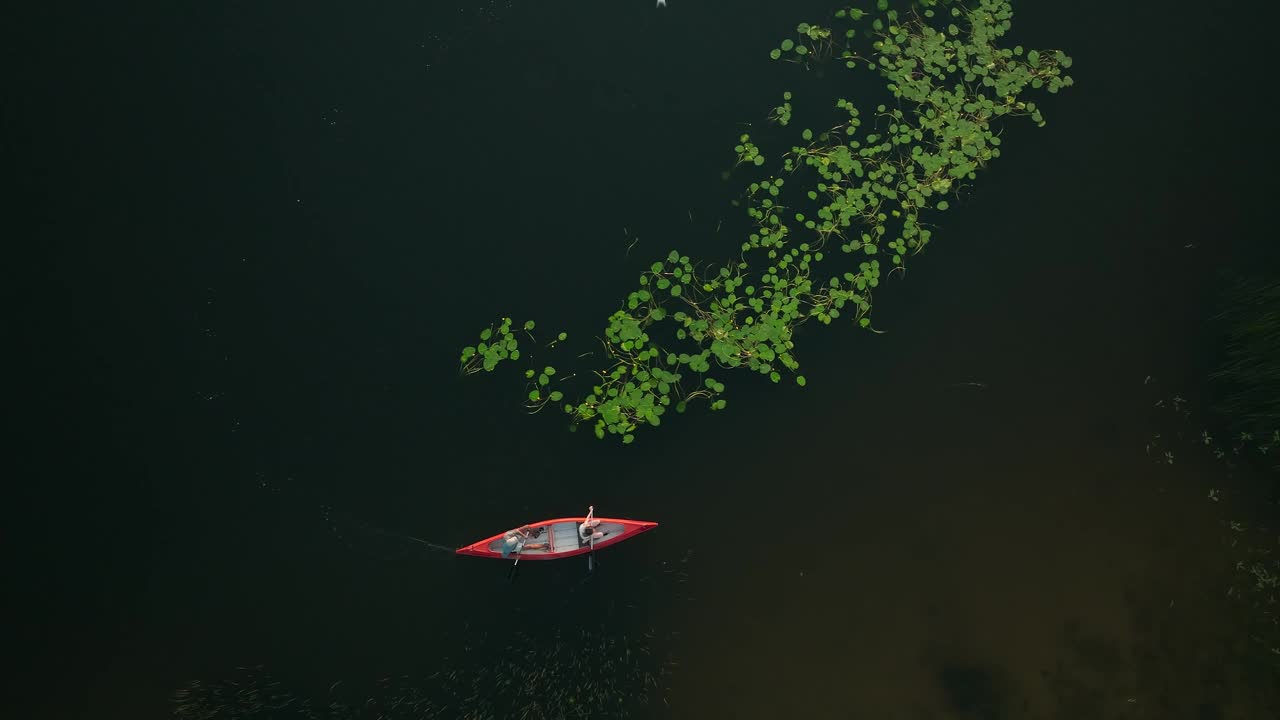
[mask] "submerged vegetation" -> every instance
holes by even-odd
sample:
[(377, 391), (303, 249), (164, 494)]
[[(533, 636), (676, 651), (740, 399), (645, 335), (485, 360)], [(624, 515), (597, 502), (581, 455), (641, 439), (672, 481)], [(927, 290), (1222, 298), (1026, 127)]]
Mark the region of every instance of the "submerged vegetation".
[(212, 682), (192, 681), (172, 694), (172, 715), (179, 720), (409, 720), (444, 718), (464, 720), (606, 718), (652, 716), (652, 703), (663, 704), (662, 685), (670, 670), (652, 645), (652, 638), (582, 630), (571, 635), (537, 638), (518, 632), (503, 650), (480, 643), (469, 647), (462, 656), (440, 659), (441, 668), (424, 677), (401, 675), (363, 684), (335, 682), (325, 690), (308, 693), (291, 687), (262, 668), (239, 668), (232, 677)]
[[(1246, 432), (1220, 436), (1204, 426), (1203, 419), (1190, 410), (1188, 401), (1178, 394), (1157, 399), (1153, 405), (1160, 414), (1156, 421), (1161, 429), (1148, 438), (1145, 452), (1161, 465), (1173, 465), (1181, 458), (1204, 462), (1211, 460), (1217, 463), (1216, 480), (1205, 490), (1207, 501), (1216, 504), (1226, 502), (1230, 510), (1223, 510), (1224, 540), (1232, 567), (1232, 578), (1224, 593), (1245, 607), (1252, 647), (1258, 650), (1275, 672), (1280, 673), (1280, 512), (1274, 500), (1269, 509), (1258, 507), (1253, 498), (1259, 491), (1247, 482), (1251, 470), (1280, 450), (1280, 431), (1257, 436)], [(1249, 506), (1254, 516), (1247, 520), (1232, 518)]]
[[(1237, 594), (1252, 610), (1251, 636), (1268, 652), (1273, 668), (1280, 672), (1280, 500), (1280, 316), (1280, 281), (1240, 280), (1226, 294), (1225, 310), (1217, 316), (1226, 328), (1225, 358), (1210, 377), (1220, 397), (1213, 405), (1222, 425), (1236, 438), (1230, 459), (1240, 459), (1254, 467), (1263, 466), (1273, 477), (1270, 511), (1253, 523), (1231, 521), (1231, 530), (1240, 536), (1240, 542), (1231, 544), (1239, 553), (1234, 567), (1242, 581)], [(1203, 438), (1206, 445), (1212, 444), (1207, 431)], [(1215, 453), (1219, 458), (1227, 457), (1219, 448)]]
[[(1222, 360), (1209, 377), (1216, 398), (1207, 417), (1200, 418), (1190, 410), (1188, 401), (1178, 395), (1156, 400), (1155, 407), (1174, 419), (1174, 425), (1152, 435), (1146, 448), (1161, 464), (1174, 464), (1176, 455), (1195, 447), (1218, 462), (1225, 477), (1207, 490), (1207, 498), (1216, 504), (1239, 492), (1247, 498), (1233, 503), (1233, 514), (1247, 507), (1254, 517), (1246, 520), (1224, 518), (1234, 574), (1225, 594), (1238, 600), (1248, 611), (1248, 631), (1255, 647), (1275, 673), (1280, 673), (1280, 281), (1236, 280), (1225, 294), (1224, 309), (1216, 316), (1226, 336)], [(1259, 492), (1234, 482), (1261, 471), (1272, 477), (1270, 502), (1262, 507), (1253, 499)]]
[(1220, 366), (1211, 376), (1220, 396), (1213, 409), (1222, 417), (1233, 432), (1250, 441), (1256, 440), (1261, 452), (1274, 448), (1275, 452), (1269, 455), (1272, 470), (1280, 470), (1280, 280), (1240, 280), (1227, 293), (1226, 308), (1217, 318), (1224, 323), (1227, 335), (1225, 357)]
[[(705, 401), (712, 411), (726, 407), (723, 372), (743, 368), (780, 383), (785, 374), (804, 387), (795, 345), (796, 328), (805, 323), (845, 323), (872, 330), (872, 295), (881, 282), (932, 241), (932, 221), (949, 207), (948, 201), (1002, 151), (997, 121), (1018, 116), (1044, 126), (1041, 108), (1022, 96), (1031, 89), (1055, 93), (1073, 82), (1065, 72), (1072, 60), (1061, 51), (1000, 47), (1000, 39), (1010, 30), (1013, 13), (1008, 0), (980, 0), (965, 4), (942, 0), (918, 0), (902, 13), (881, 0), (871, 9), (846, 8), (835, 12), (832, 26), (802, 23), (768, 55), (807, 69), (816, 64), (839, 64), (844, 72), (829, 75), (830, 95), (804, 101), (805, 117), (829, 116), (820, 124), (794, 129), (801, 101), (787, 91), (769, 119), (792, 134), (788, 149), (767, 155), (747, 133), (734, 146), (738, 167), (755, 173), (740, 198), (753, 227), (738, 249), (738, 258), (719, 264), (695, 260), (677, 250), (653, 262), (608, 321), (602, 337), (604, 363), (583, 374), (582, 382), (594, 375), (584, 395), (564, 402), (565, 384), (549, 362), (525, 370), (527, 402), (532, 411), (554, 402), (570, 417), (572, 430), (586, 423), (597, 437), (614, 436), (629, 444), (640, 426), (659, 426), (668, 410), (684, 411), (693, 401)], [(520, 340), (510, 318), (504, 318), (460, 353), (464, 372), (494, 371), (502, 362), (522, 359)], [(885, 92), (877, 105), (847, 96), (849, 74), (877, 74)], [(536, 347), (532, 321), (522, 327)], [(542, 350), (566, 340), (564, 333)]]
[[(1214, 318), (1224, 335), (1221, 359), (1209, 375), (1210, 389), (1214, 398), (1209, 404), (1209, 415), (1199, 421), (1204, 427), (1194, 431), (1194, 443), (1234, 470), (1244, 465), (1280, 473), (1280, 282), (1273, 280), (1237, 280), (1225, 291), (1221, 310)], [(1172, 464), (1176, 456), (1169, 440), (1186, 440), (1193, 414), (1186, 399), (1176, 395), (1155, 400), (1155, 408), (1172, 413), (1184, 425), (1167, 434), (1155, 433), (1147, 444), (1147, 452), (1158, 456), (1163, 463)]]

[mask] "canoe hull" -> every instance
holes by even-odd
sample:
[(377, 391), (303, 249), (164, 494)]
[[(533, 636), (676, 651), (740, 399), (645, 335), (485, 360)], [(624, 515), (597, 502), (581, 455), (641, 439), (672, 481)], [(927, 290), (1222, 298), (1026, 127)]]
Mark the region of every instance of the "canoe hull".
[[(539, 537), (529, 540), (526, 544), (548, 543), (549, 547), (545, 549), (525, 549), (518, 555), (524, 561), (550, 560), (578, 556), (591, 552), (592, 547), (580, 540), (577, 530), (586, 517), (559, 518), (526, 524), (531, 529), (544, 529)], [(597, 530), (605, 533), (604, 537), (595, 541), (594, 550), (601, 550), (641, 534), (658, 526), (655, 522), (610, 518), (593, 518), (600, 521)], [(501, 548), (505, 536), (505, 532), (457, 549), (455, 553), (459, 555), (503, 559)], [(514, 558), (516, 553), (510, 553), (506, 559)]]

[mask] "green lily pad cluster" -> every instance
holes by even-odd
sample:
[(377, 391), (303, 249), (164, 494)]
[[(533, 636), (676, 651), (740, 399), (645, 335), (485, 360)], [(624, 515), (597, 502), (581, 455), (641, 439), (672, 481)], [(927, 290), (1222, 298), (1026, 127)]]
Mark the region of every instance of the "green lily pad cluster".
[(784, 59), (794, 62), (803, 62), (811, 54), (816, 54), (822, 56), (829, 54), (833, 46), (833, 37), (831, 28), (801, 23), (797, 28), (797, 38), (785, 38), (778, 47), (770, 51), (770, 57), (775, 60)]
[[(480, 333), (477, 345), (464, 347), (461, 352), (460, 363), (465, 374), (473, 374), (481, 370), (491, 371), (503, 360), (520, 360), (519, 341), (511, 331), (512, 319), (503, 317), (499, 324), (485, 329)], [(529, 321), (525, 323), (526, 333), (535, 327), (534, 321)]]
[[(617, 436), (629, 444), (642, 426), (658, 426), (669, 408), (682, 413), (691, 402), (705, 400), (713, 411), (726, 407), (720, 373), (745, 368), (778, 383), (788, 374), (804, 387), (794, 341), (796, 328), (809, 320), (825, 324), (843, 320), (871, 330), (872, 294), (887, 273), (900, 269), (932, 240), (930, 217), (948, 209), (948, 199), (1000, 153), (1000, 139), (992, 123), (1001, 117), (1026, 116), (1038, 125), (1045, 124), (1039, 107), (1021, 98), (1026, 90), (1069, 88), (1071, 59), (1061, 52), (1000, 48), (996, 43), (1009, 30), (1012, 13), (1008, 0), (981, 0), (965, 5), (944, 0), (918, 0), (906, 14), (890, 9), (888, 0), (879, 0), (874, 11), (846, 7), (834, 14), (843, 29), (803, 23), (769, 55), (776, 59), (803, 59), (804, 64), (841, 61), (847, 70), (871, 69), (883, 78), (887, 98), (871, 112), (841, 94), (838, 78), (830, 101), (814, 103), (814, 114), (828, 112), (834, 125), (799, 130), (799, 141), (779, 156), (775, 170), (748, 183), (740, 202), (752, 225), (736, 260), (725, 264), (695, 263), (675, 249), (640, 274), (637, 287), (611, 316), (601, 338), (603, 362), (593, 372), (595, 379), (581, 399), (561, 404), (573, 428), (587, 423), (598, 437)], [(463, 349), (462, 371), (493, 370), (500, 362), (521, 357), (507, 318), (483, 332), (480, 345)], [(526, 370), (530, 408), (563, 400), (553, 367)], [(767, 160), (745, 133), (734, 147), (738, 166), (761, 167)], [(795, 109), (790, 91), (769, 116), (780, 127), (790, 126)], [(532, 321), (524, 329), (532, 339)]]
[(789, 91), (783, 92), (783, 104), (775, 107), (769, 116), (771, 121), (783, 126), (789, 125), (792, 112), (792, 107), (790, 102), (793, 94)]
[(742, 134), (739, 139), (739, 143), (735, 145), (734, 150), (737, 154), (737, 161), (735, 166), (749, 163), (758, 166), (763, 165), (766, 161), (765, 157), (761, 154), (758, 147), (751, 143), (749, 134)]

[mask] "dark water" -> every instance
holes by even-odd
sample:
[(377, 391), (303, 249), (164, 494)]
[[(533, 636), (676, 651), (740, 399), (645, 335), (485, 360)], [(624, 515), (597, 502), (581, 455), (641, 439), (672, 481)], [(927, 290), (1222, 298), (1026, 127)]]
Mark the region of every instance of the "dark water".
[[(236, 3), (32, 12), (13, 24), (3, 154), (20, 182), (11, 237), (18, 389), (12, 497), (20, 658), (15, 717), (158, 717), (206, 702), (229, 718), (272, 703), (350, 717), (536, 713), (552, 705), (595, 718), (625, 707), (634, 717), (1083, 718), (1272, 718), (1278, 693), (1247, 660), (1237, 609), (1225, 597), (1222, 509), (1204, 501), (1214, 466), (1152, 464), (1142, 446), (1151, 429), (1148, 377), (1194, 396), (1212, 337), (1203, 329), (1218, 269), (1270, 242), (1264, 26), (1241, 3), (1017, 3), (1013, 42), (1068, 50), (1076, 86), (1043, 102), (1049, 127), (1009, 124), (1000, 157), (935, 233), (935, 244), (877, 296), (881, 336), (833, 328), (802, 333), (806, 390), (736, 379), (726, 414), (679, 417), (625, 449), (520, 413), (518, 380), (457, 377), (456, 350), (497, 315), (529, 316), (589, 338), (649, 262), (676, 246), (713, 257), (743, 224), (720, 177), (743, 122), (759, 124), (782, 90), (813, 83), (767, 61), (766, 50), (796, 22), (822, 17), (828, 2), (700, 2), (493, 2), (468, 4)], [(454, 558), (393, 534), (454, 546), (537, 517), (582, 513), (592, 503), (604, 514), (659, 520), (658, 531), (603, 553), (596, 574), (576, 560), (524, 566), (512, 585), (500, 563)]]

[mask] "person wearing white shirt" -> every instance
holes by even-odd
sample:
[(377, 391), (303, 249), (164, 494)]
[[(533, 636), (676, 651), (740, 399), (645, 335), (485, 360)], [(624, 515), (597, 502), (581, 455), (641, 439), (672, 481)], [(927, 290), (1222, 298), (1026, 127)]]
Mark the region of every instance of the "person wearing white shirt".
[(589, 506), (589, 512), (583, 523), (580, 524), (579, 529), (580, 537), (583, 543), (590, 543), (603, 537), (605, 534), (596, 528), (601, 524), (600, 520), (594, 518), (594, 506)]

